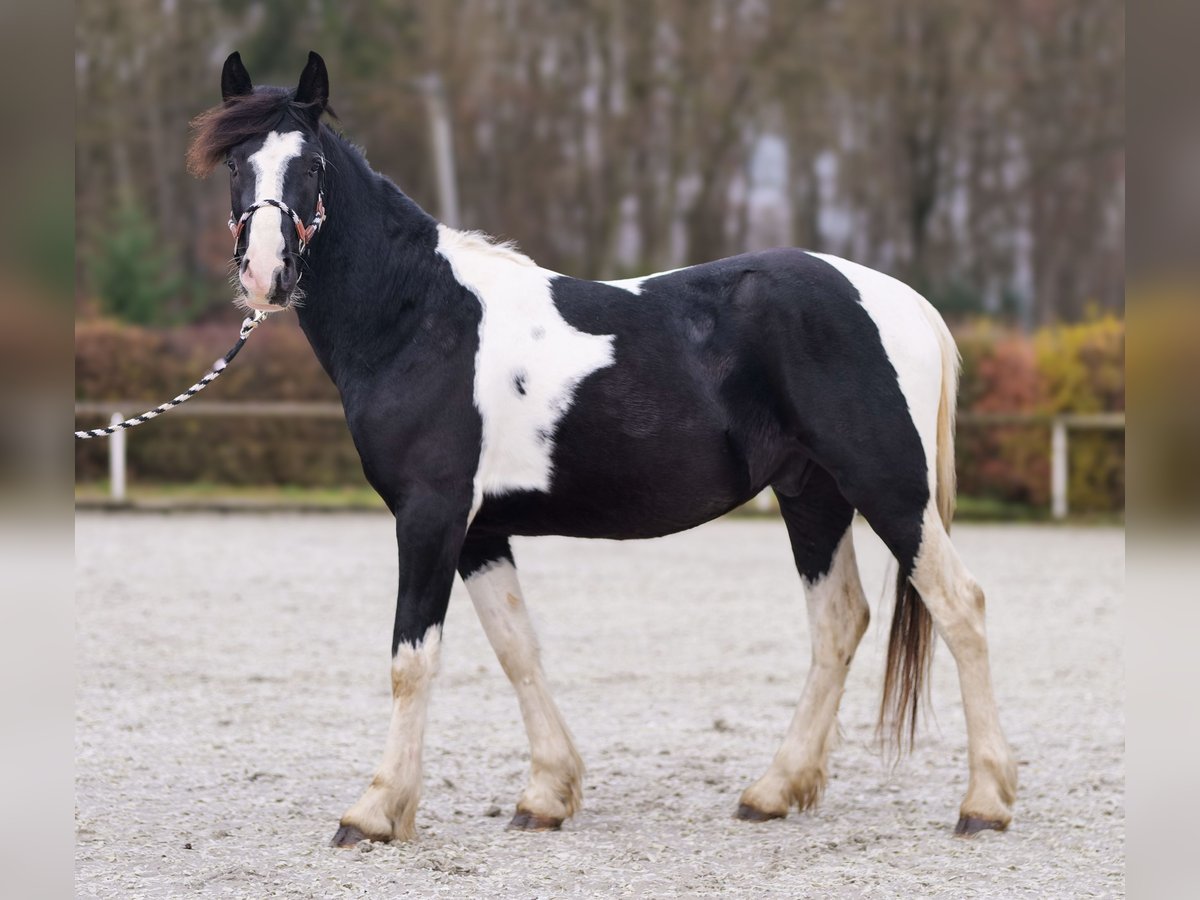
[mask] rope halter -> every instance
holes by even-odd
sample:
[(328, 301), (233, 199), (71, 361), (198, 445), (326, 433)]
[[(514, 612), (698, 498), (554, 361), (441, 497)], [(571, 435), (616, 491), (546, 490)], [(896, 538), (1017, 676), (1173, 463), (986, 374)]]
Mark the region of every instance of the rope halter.
[[(270, 314), (265, 311), (255, 311), (243, 320), (237, 341), (224, 356), (215, 361), (208, 373), (186, 390), (172, 399), (150, 410), (107, 427), (73, 432), (76, 438), (82, 440), (107, 437), (113, 434), (145, 423), (189, 400), (218, 378), (244, 345), (251, 334)], [(256, 211), (267, 206), (273, 206), (289, 217), (295, 226), (299, 240), (299, 252), (303, 254), (325, 221), (324, 190), (325, 160), (320, 158), (320, 173), (317, 198), (313, 218), (307, 226), (296, 212), (281, 200), (269, 198), (253, 204), (235, 221), (231, 212), (228, 226), (234, 238), (234, 254), (245, 225)]]
[(295, 227), (299, 242), (299, 252), (303, 254), (327, 218), (323, 198), (324, 186), (325, 160), (322, 156), (319, 160), (320, 166), (320, 179), (314, 215), (307, 227), (298, 213), (280, 199), (268, 198), (257, 202), (249, 207), (235, 221), (232, 211), (228, 222), (229, 229), (234, 238), (234, 250), (235, 256), (242, 231), (254, 213), (267, 206), (276, 208), (291, 219)]
[(269, 313), (262, 311), (256, 311), (242, 321), (237, 341), (224, 356), (215, 361), (208, 373), (186, 390), (169, 401), (143, 413), (110, 426), (97, 429), (74, 431), (75, 439), (89, 439), (107, 437), (118, 431), (128, 429), (142, 424), (164, 413), (189, 400), (218, 378), (244, 345), (252, 332), (268, 317)]

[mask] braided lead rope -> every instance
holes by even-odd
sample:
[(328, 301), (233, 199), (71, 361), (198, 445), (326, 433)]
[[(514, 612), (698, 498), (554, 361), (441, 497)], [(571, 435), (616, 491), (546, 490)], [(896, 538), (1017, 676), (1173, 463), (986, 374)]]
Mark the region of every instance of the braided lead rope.
[(125, 420), (108, 427), (74, 432), (76, 439), (89, 439), (109, 436), (119, 430), (131, 428), (144, 423), (187, 401), (215, 381), (238, 353), (254, 329), (266, 319), (269, 313), (256, 311), (242, 321), (238, 341), (224, 356), (216, 361), (209, 372), (185, 391), (169, 401), (139, 415)]

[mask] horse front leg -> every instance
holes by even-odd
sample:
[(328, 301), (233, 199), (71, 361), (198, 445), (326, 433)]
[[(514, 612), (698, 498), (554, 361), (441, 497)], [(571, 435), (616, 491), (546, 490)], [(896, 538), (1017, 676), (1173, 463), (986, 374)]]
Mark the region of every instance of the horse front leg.
[(530, 746), (530, 779), (516, 806), (510, 830), (541, 831), (558, 830), (564, 820), (572, 816), (581, 804), (584, 766), (567, 727), (547, 687), (541, 665), (539, 645), (525, 605), (508, 539), (504, 537), (485, 537), (469, 534), (464, 544), (459, 569), (486, 634), (517, 695)]
[(456, 501), (443, 494), (420, 488), (396, 508), (396, 526), (399, 555), (399, 587), (392, 643), (392, 715), (382, 760), (366, 792), (342, 817), (331, 845), (346, 848), (366, 839), (379, 841), (408, 840), (413, 836), (415, 816), (421, 789), (423, 735), (431, 683), (437, 670), (442, 629), (467, 518), (470, 496)]

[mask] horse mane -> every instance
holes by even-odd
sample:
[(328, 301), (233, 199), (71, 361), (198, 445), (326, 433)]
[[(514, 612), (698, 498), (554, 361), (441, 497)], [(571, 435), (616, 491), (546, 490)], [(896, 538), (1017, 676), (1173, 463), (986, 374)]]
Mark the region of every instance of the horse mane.
[(536, 267), (537, 263), (532, 258), (521, 252), (514, 241), (502, 241), (477, 230), (464, 231), (441, 226), (441, 240), (451, 240), (461, 251), (490, 256), (521, 265)]
[(265, 86), (257, 88), (250, 94), (231, 98), (195, 117), (190, 124), (193, 132), (187, 155), (187, 170), (197, 177), (207, 176), (223, 160), (232, 149), (245, 140), (274, 130), (286, 115), (302, 121), (314, 104), (299, 104), (294, 101), (294, 91), (282, 88)]

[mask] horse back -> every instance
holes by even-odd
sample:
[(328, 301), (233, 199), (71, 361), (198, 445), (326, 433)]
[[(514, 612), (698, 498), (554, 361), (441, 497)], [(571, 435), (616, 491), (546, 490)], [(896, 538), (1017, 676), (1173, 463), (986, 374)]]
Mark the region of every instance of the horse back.
[[(798, 472), (822, 447), (824, 433), (889, 391), (897, 382), (874, 322), (853, 283), (831, 262), (797, 249), (747, 254), (644, 278), (608, 283), (579, 280), (539, 270), (525, 273), (524, 299), (507, 306), (498, 294), (484, 300), (485, 318), (513, 313), (503, 327), (482, 328), (481, 360), (490, 338), (493, 348), (488, 372), (476, 372), (477, 393), (483, 376), (481, 415), (492, 420), (490, 457), (485, 423), (483, 504), (476, 521), (480, 528), (513, 533), (564, 533), (582, 536), (641, 537), (668, 533), (697, 525), (745, 502), (785, 472)], [(881, 402), (892, 407), (885, 421), (901, 412), (905, 401), (894, 392)], [(527, 295), (538, 289), (546, 294), (532, 306)]]

